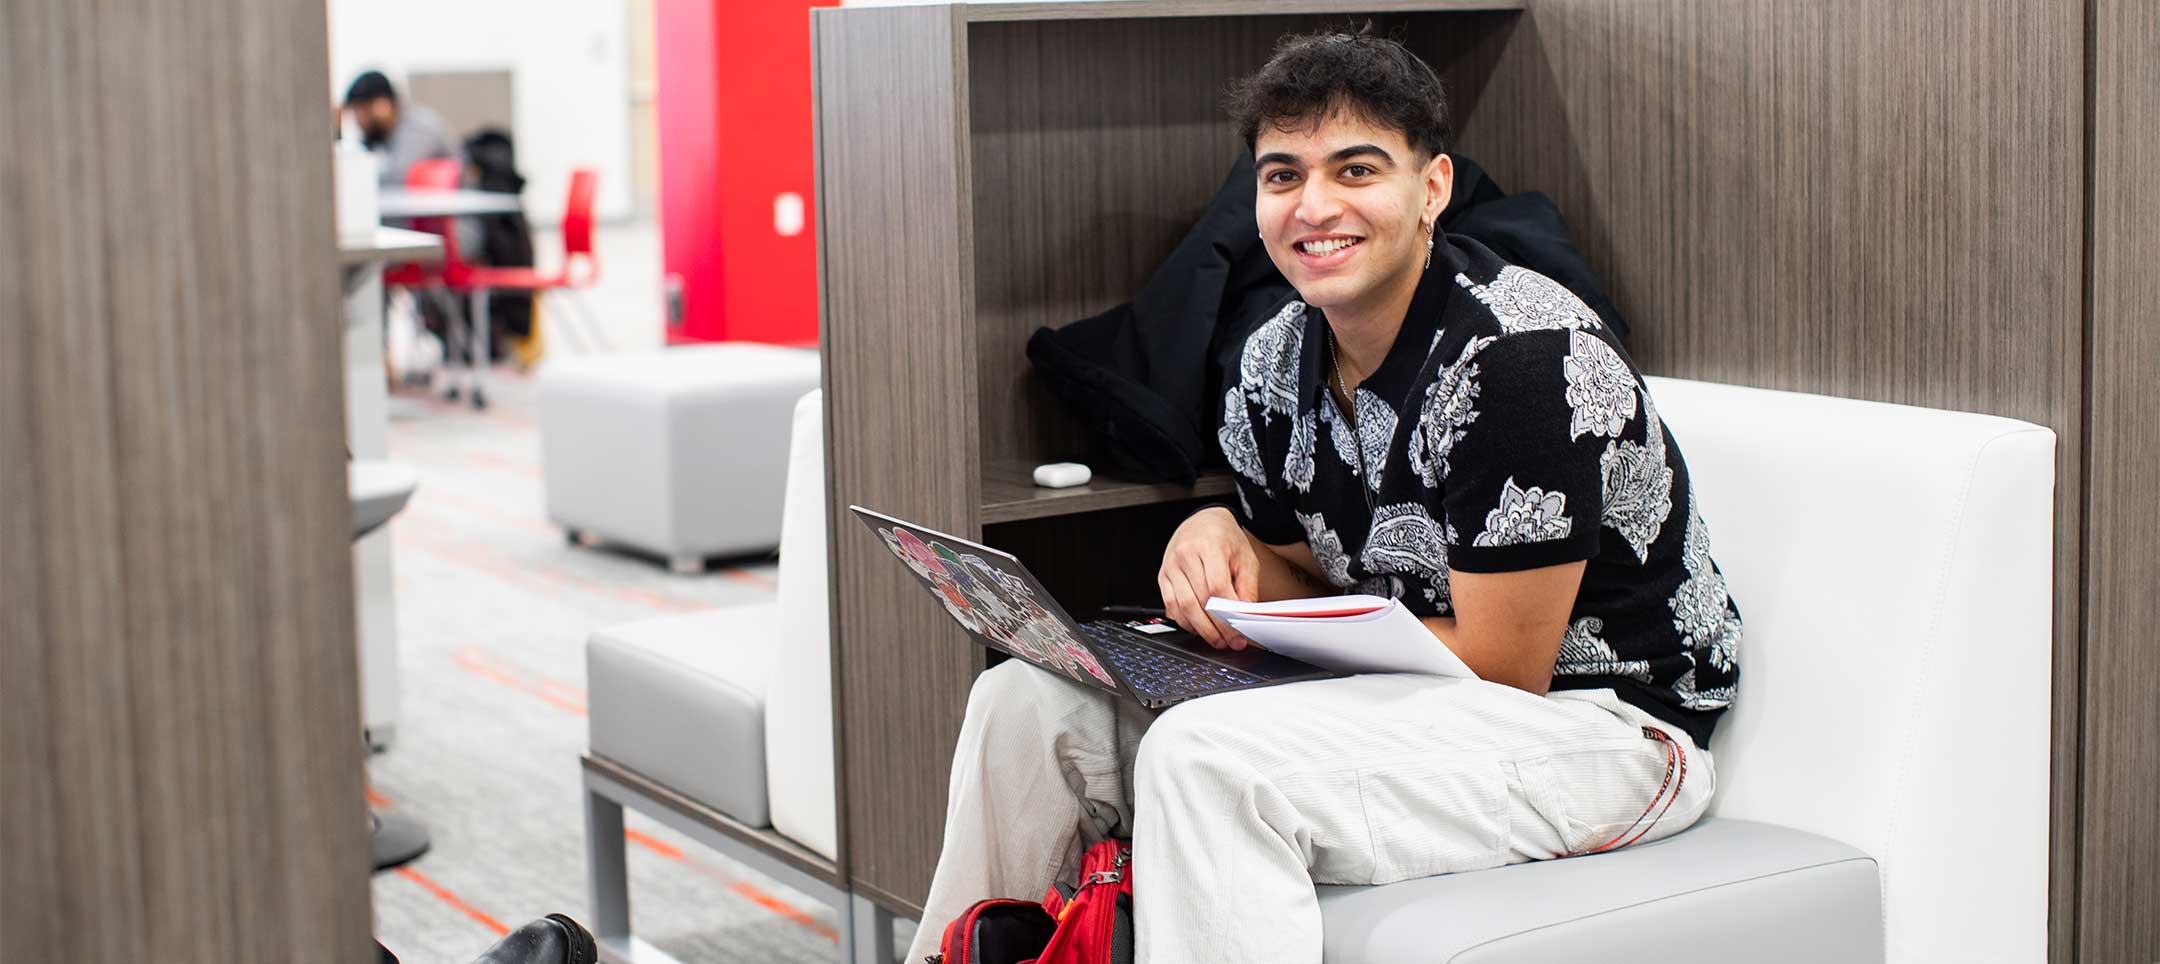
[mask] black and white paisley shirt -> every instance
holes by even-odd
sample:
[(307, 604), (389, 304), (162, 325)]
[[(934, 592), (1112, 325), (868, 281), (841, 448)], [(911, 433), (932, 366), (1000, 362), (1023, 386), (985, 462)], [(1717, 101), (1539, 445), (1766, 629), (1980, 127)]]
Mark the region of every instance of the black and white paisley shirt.
[(1228, 387), (1218, 439), (1237, 480), (1246, 528), (1269, 544), (1307, 543), (1327, 579), (1340, 589), (1398, 598), (1421, 616), (1452, 614), (1448, 571), (1505, 572), (1588, 561), (1555, 669), (1553, 689), (1612, 688), (1620, 698), (1686, 731), (1703, 747), (1735, 690), (1741, 621), (1711, 554), (1683, 459), (1633, 363), (1595, 314), (1561, 284), (1507, 263), (1474, 240), (1446, 235), (1384, 363), (1356, 388), (1354, 425), (1325, 388), (1334, 366), (1322, 313), (1294, 300), (1248, 337), (1237, 384)]

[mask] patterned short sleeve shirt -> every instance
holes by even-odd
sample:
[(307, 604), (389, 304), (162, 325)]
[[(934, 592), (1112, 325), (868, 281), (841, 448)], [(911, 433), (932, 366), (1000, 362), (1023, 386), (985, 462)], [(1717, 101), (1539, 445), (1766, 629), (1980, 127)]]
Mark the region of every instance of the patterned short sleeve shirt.
[(1354, 392), (1353, 412), (1344, 413), (1327, 387), (1334, 365), (1324, 316), (1294, 299), (1248, 337), (1237, 381), (1226, 388), (1218, 440), (1236, 476), (1244, 525), (1269, 544), (1307, 543), (1325, 578), (1339, 589), (1398, 598), (1421, 616), (1453, 614), (1448, 572), (1509, 572), (1582, 561), (1586, 569), (1555, 668), (1553, 689), (1611, 688), (1624, 700), (1684, 730), (1703, 746), (1735, 691), (1741, 620), (1715, 562), (1681, 454), (1632, 360), (1594, 313), (1561, 284), (1503, 261), (1473, 240), (1448, 235), (1421, 281), (1398, 337), (1382, 364)]

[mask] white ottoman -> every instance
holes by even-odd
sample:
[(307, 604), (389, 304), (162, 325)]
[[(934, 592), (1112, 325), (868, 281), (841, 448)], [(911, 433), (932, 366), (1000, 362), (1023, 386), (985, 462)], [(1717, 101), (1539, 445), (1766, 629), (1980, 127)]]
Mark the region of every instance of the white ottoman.
[(598, 538), (661, 554), (679, 571), (702, 571), (706, 557), (739, 555), (772, 549), (778, 544), (792, 410), (798, 398), (817, 387), (820, 366), (817, 352), (747, 343), (725, 343), (567, 359), (548, 365), (537, 377), (546, 514), (574, 539)]

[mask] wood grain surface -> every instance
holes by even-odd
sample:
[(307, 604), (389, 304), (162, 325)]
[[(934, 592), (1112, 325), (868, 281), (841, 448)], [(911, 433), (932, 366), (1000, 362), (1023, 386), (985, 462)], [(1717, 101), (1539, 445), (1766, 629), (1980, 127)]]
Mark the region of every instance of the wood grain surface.
[(972, 537), (979, 494), (970, 231), (963, 40), (954, 11), (943, 6), (813, 12), (813, 37), (818, 96), (819, 229), (835, 674), (843, 865), (849, 876), (919, 903), (934, 865), (944, 813), (946, 769), (980, 654), (847, 507), (856, 503), (939, 530)]
[(1521, 9), (1522, 0), (1355, 0), (1335, 3), (1328, 0), (1111, 0), (1085, 0), (1074, 2), (971, 3), (963, 8), (968, 20), (975, 23), (1007, 21), (1164, 18), (1304, 14), (1341, 16), (1434, 11)]
[(1234, 482), (1228, 472), (1216, 471), (1204, 472), (1191, 488), (1173, 483), (1139, 483), (1098, 476), (1085, 485), (1066, 488), (1044, 488), (1033, 483), (1033, 463), (1008, 460), (983, 464), (983, 502), (979, 518), (984, 526), (1027, 519), (1054, 517), (1201, 498), (1228, 499), (1234, 495)]
[(0, 833), (0, 934), (27, 958), (92, 962), (373, 961), (344, 460), (341, 343), (333, 226), (324, 8), (259, 0), (88, 4), (29, 0), (0, 6), (0, 338), (0, 611), (7, 622), (0, 675)]
[(985, 527), (983, 542), (1018, 557), (1071, 616), (1081, 620), (1093, 618), (1096, 610), (1111, 604), (1160, 607), (1161, 596), (1156, 577), (1169, 536), (1184, 519), (1205, 501), (1189, 500), (1123, 508), (1080, 515), (1030, 519)]
[(1151, 21), (1099, 20), (977, 24), (969, 29), (971, 137), (975, 197), (977, 364), (982, 393), (981, 450), (985, 461), (1086, 460), (1081, 427), (1042, 386), (1025, 360), (1025, 341), (1038, 327), (1058, 327), (1130, 300), (1203, 210), (1242, 147), (1220, 107), (1229, 79), (1259, 66), (1290, 19), (1254, 17)]
[(2031, 420), (2057, 431), (2056, 672), (2050, 947), (2066, 962), (2077, 803), (2081, 486), (2081, 7), (2073, 0), (1978, 4), (1952, 0), (1886, 5), (1845, 0), (1542, 0), (1499, 31), (1471, 35), (1473, 47), (1451, 72), (1462, 120), (1461, 146), (1508, 189), (1549, 192), (1635, 330), (1633, 353), (1646, 372), (2004, 415)]
[(1509, 189), (1550, 192), (1638, 332), (1630, 348), (1644, 366), (1662, 374), (2003, 414), (2068, 429), (2077, 400), (2078, 281), (2079, 14), (2074, 2), (1979, 6), (1948, 0), (1891, 7), (1831, 0), (1618, 3), (1561, 0), (1540, 3), (1484, 49), (1490, 72), (1462, 117), (1461, 145)]
[(2160, 469), (2160, 275), (2151, 261), (2160, 248), (2160, 180), (2153, 167), (2160, 140), (2160, 6), (2140, 0), (2095, 0), (2092, 34), (2092, 146), (2087, 519), (2083, 799), (2077, 959), (2090, 964), (2149, 964), (2160, 959), (2160, 736), (2160, 559), (2160, 507), (2153, 485)]

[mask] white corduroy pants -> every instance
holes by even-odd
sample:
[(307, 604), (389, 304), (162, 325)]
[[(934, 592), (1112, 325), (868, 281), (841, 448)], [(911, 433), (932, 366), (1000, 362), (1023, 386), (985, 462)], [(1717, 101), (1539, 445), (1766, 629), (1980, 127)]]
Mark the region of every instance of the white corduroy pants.
[(1208, 696), (1156, 714), (1015, 660), (984, 673), (974, 685), (953, 763), (943, 850), (907, 962), (935, 953), (945, 925), (978, 898), (1038, 898), (1053, 882), (1074, 876), (1083, 847), (1110, 834), (1131, 835), (1138, 961), (1166, 964), (1261, 961), (1318, 964), (1323, 943), (1314, 884), (1376, 884), (1542, 859), (1596, 847), (1619, 835), (1640, 817), (1666, 779), (1667, 748), (1641, 733), (1649, 725), (1668, 733), (1688, 756), (1680, 794), (1645, 841), (1676, 833), (1700, 817), (1716, 784), (1711, 761), (1685, 734), (1620, 701), (1610, 690), (1556, 692), (1544, 698), (1494, 683), (1402, 675), (1357, 676)]

